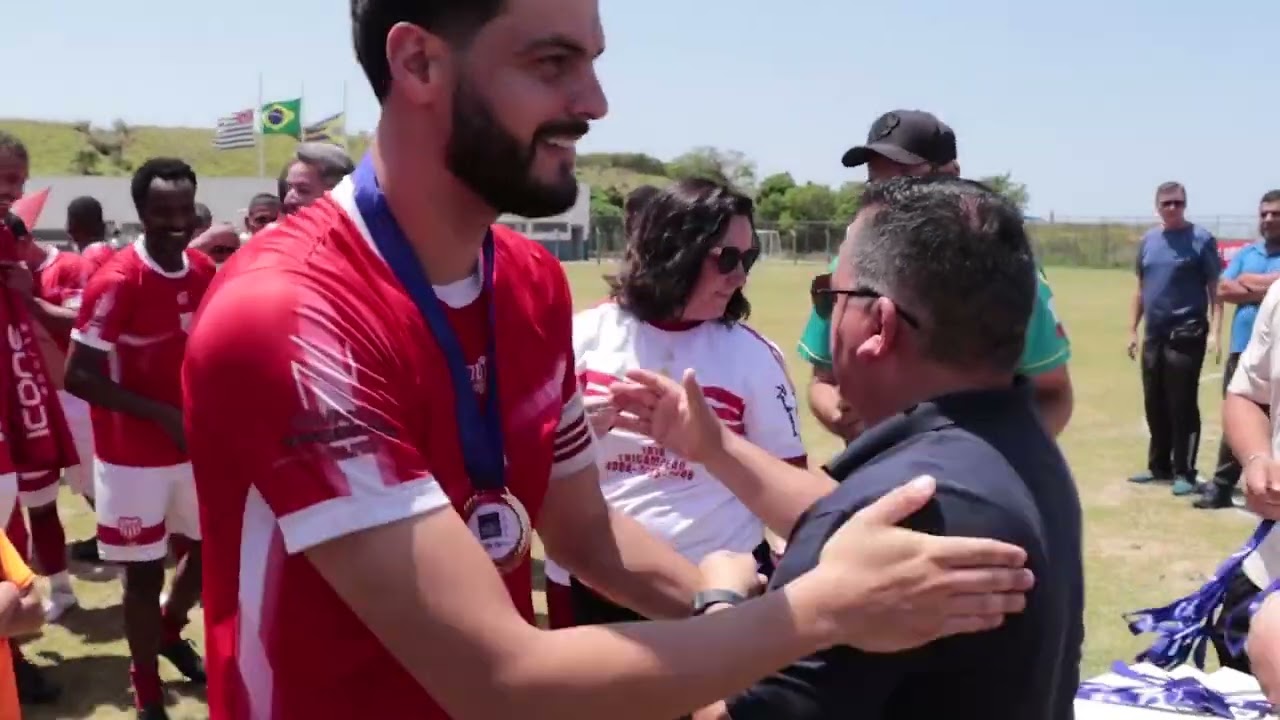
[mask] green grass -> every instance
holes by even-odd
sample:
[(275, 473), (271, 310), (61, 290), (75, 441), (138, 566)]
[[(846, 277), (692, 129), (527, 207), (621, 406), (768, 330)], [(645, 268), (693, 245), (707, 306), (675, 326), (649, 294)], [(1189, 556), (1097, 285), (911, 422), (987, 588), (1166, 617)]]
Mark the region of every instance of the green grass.
[[(1202, 512), (1191, 510), (1186, 500), (1172, 498), (1166, 488), (1134, 487), (1123, 479), (1144, 464), (1146, 444), (1137, 367), (1125, 357), (1125, 314), (1132, 281), (1127, 272), (1052, 268), (1050, 274), (1060, 310), (1073, 340), (1072, 372), (1076, 388), (1076, 412), (1062, 442), (1078, 481), (1086, 518), (1087, 624), (1084, 673), (1094, 675), (1115, 659), (1129, 659), (1143, 644), (1129, 635), (1119, 615), (1124, 611), (1162, 603), (1195, 587), (1253, 528), (1249, 519), (1235, 511)], [(50, 674), (64, 686), (65, 702), (54, 710), (30, 709), (27, 718), (128, 718), (127, 663), (119, 608), (120, 586), (110, 573), (99, 576), (80, 574), (76, 586), (86, 606), (26, 646), (40, 663), (53, 666)], [(751, 324), (787, 349), (792, 375), (800, 383), (808, 370), (790, 355), (807, 312), (805, 290), (816, 266), (773, 261), (759, 266), (750, 289), (755, 311)], [(1205, 423), (1200, 469), (1210, 471), (1217, 451), (1220, 380), (1212, 375), (1222, 371), (1209, 360), (1201, 388), (1201, 405)], [(567, 266), (579, 307), (589, 306), (604, 294), (600, 276), (609, 266), (578, 264)], [(70, 538), (85, 537), (94, 524), (81, 500), (64, 495), (62, 507)], [(836, 451), (839, 444), (820, 430), (805, 410), (802, 415), (811, 458), (822, 459)], [(173, 718), (196, 718), (205, 716), (198, 691), (173, 685)], [(198, 620), (189, 634), (200, 637)]]

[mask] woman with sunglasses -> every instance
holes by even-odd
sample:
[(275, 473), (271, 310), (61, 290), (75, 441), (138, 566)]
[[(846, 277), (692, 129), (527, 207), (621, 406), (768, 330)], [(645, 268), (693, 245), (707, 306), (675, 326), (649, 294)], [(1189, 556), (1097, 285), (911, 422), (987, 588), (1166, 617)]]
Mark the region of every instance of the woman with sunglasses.
[[(763, 523), (708, 471), (635, 434), (614, 429), (608, 386), (631, 369), (646, 369), (678, 377), (688, 368), (695, 371), (713, 408), (730, 428), (776, 456), (803, 466), (807, 462), (799, 431), (795, 392), (776, 346), (743, 323), (751, 309), (743, 290), (760, 252), (754, 233), (752, 200), (734, 190), (704, 179), (677, 182), (650, 198), (634, 219), (619, 274), (608, 279), (611, 294), (607, 302), (574, 317), (574, 341), (578, 375), (601, 448), (603, 493), (611, 506), (635, 519), (695, 564), (714, 551), (753, 552), (767, 562)], [(547, 565), (549, 614), (554, 626), (606, 623), (642, 619), (635, 612), (616, 605), (568, 576), (549, 559)]]

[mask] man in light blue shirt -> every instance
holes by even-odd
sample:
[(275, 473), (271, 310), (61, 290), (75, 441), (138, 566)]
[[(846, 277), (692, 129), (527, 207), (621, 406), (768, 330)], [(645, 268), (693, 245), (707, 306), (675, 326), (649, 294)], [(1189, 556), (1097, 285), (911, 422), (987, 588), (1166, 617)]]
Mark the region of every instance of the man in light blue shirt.
[[(1219, 300), (1237, 305), (1231, 328), (1228, 357), (1224, 370), (1223, 382), (1224, 394), (1238, 363), (1239, 358), (1249, 341), (1260, 303), (1271, 284), (1280, 278), (1280, 190), (1271, 190), (1262, 197), (1259, 208), (1259, 224), (1260, 240), (1239, 250), (1223, 273), (1218, 288)], [(1233, 491), (1241, 476), (1241, 467), (1224, 438), (1220, 445), (1217, 468), (1212, 483), (1206, 484), (1202, 495), (1193, 502), (1194, 507), (1201, 509), (1231, 508)]]

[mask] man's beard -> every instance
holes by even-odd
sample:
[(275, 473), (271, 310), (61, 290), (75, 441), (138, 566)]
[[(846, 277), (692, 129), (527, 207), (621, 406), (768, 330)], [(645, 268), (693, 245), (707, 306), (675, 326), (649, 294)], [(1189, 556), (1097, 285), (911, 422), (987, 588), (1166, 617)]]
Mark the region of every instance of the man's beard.
[(584, 120), (567, 120), (548, 123), (538, 128), (527, 147), (502, 128), (487, 103), (463, 82), (455, 92), (452, 121), (453, 129), (446, 150), (446, 164), (449, 170), (495, 210), (531, 218), (551, 216), (567, 211), (575, 204), (578, 193), (578, 182), (571, 171), (551, 183), (536, 180), (531, 173), (539, 141), (547, 137), (584, 135), (589, 127)]

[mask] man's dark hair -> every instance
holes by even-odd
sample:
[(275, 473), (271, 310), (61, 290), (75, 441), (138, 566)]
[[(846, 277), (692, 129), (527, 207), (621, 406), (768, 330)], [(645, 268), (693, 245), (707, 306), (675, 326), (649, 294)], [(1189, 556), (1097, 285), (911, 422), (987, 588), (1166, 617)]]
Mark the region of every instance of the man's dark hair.
[(91, 235), (101, 239), (105, 232), (105, 225), (102, 205), (97, 199), (91, 196), (80, 196), (72, 200), (67, 206), (67, 223), (68, 229), (84, 235)]
[(355, 54), (379, 102), (384, 102), (390, 90), (391, 74), (386, 54), (386, 40), (390, 30), (396, 23), (405, 22), (416, 25), (456, 46), (465, 45), (477, 31), (501, 12), (505, 0), (351, 0), (351, 19)]
[[(742, 216), (754, 224), (752, 199), (726, 186), (705, 179), (690, 179), (677, 182), (657, 192), (642, 208), (628, 237), (620, 272), (608, 280), (611, 298), (643, 322), (659, 322), (677, 319), (687, 302), (700, 276), (704, 262), (711, 250), (722, 240), (732, 218)], [(730, 300), (720, 321), (727, 324), (747, 319), (751, 306), (740, 288)]]
[(1177, 193), (1182, 194), (1185, 198), (1186, 192), (1186, 188), (1180, 183), (1175, 181), (1163, 182), (1157, 187), (1156, 196), (1158, 198), (1163, 195)]
[(629, 236), (639, 214), (646, 204), (661, 191), (654, 185), (642, 185), (631, 191), (625, 199), (623, 210), (623, 223), (624, 235)]
[(24, 163), (29, 163), (29, 156), (28, 151), (24, 143), (14, 135), (6, 131), (0, 130), (0, 156), (10, 156), (19, 160)]
[(886, 296), (919, 319), (922, 353), (934, 361), (958, 368), (977, 367), (1014, 372), (1024, 348), (1027, 325), (1035, 302), (1037, 268), (1021, 214), (1014, 205), (979, 182), (937, 175), (927, 177), (896, 178), (867, 185), (862, 198), (862, 208), (873, 213), (854, 240), (851, 255), (856, 284)]
[(201, 202), (195, 202), (195, 213), (198, 223), (202, 227), (207, 227), (211, 225), (213, 220), (212, 213), (209, 207), (205, 204)]
[(343, 148), (330, 143), (320, 142), (304, 142), (297, 146), (291, 158), (285, 165), (278, 179), (278, 195), (282, 200), (287, 193), (286, 179), (290, 168), (296, 163), (301, 162), (315, 169), (327, 189), (332, 189), (344, 178), (355, 170), (354, 162)]
[(131, 183), (131, 195), (137, 212), (141, 215), (145, 206), (148, 190), (156, 179), (171, 182), (189, 181), (193, 188), (197, 187), (197, 178), (193, 169), (181, 159), (166, 157), (157, 157), (149, 159), (135, 171)]
[(1260, 204), (1280, 202), (1280, 190), (1270, 190), (1263, 195), (1260, 201)]
[(269, 206), (278, 208), (281, 204), (280, 198), (276, 195), (269, 193), (260, 193), (253, 196), (247, 208), (252, 209), (261, 206)]

